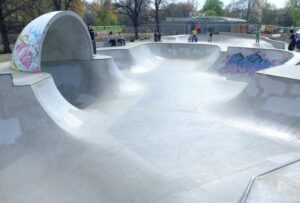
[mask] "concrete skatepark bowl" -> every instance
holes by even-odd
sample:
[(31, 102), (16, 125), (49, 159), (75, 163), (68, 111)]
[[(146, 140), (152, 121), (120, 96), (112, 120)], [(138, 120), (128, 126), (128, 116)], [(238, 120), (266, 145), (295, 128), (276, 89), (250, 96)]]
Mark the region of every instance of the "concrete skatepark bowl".
[[(240, 40), (241, 47), (234, 47), (224, 42), (187, 44), (179, 40), (162, 43), (142, 43), (120, 48), (98, 49), (97, 55), (92, 56), (92, 47), (87, 30), (81, 19), (71, 12), (53, 12), (42, 16), (31, 22), (21, 33), (14, 49), (11, 64), (0, 62), (0, 202), (10, 203), (95, 202), (221, 202), (295, 202), (299, 201), (299, 157), (300, 87), (298, 66), (299, 58), (298, 54), (275, 48), (271, 42), (265, 41), (254, 47), (242, 47), (243, 39)], [(245, 190), (250, 179), (255, 176), (259, 177), (253, 182), (245, 197)], [(273, 171), (272, 170), (292, 162), (289, 166)]]

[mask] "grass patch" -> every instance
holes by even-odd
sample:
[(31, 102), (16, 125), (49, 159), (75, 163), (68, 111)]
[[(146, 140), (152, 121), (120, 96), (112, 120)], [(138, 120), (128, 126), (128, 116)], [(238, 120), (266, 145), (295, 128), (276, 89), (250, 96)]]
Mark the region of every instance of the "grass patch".
[(95, 26), (94, 28), (95, 32), (105, 32), (107, 33), (111, 31), (114, 33), (122, 32), (124, 26)]

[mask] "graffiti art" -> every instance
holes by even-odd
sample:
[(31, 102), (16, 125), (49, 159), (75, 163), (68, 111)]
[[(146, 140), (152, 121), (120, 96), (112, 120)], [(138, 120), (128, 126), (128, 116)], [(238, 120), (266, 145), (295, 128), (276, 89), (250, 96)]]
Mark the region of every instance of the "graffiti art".
[(247, 74), (252, 75), (257, 71), (262, 70), (267, 68), (283, 64), (291, 58), (283, 56), (281, 59), (277, 59), (271, 60), (266, 57), (266, 54), (259, 51), (255, 51), (255, 52), (249, 55), (244, 55), (244, 54), (240, 52), (232, 55), (228, 55), (225, 60), (225, 65), (221, 68), (219, 70), (220, 73), (223, 74), (229, 73), (233, 74), (240, 73), (249, 73)]

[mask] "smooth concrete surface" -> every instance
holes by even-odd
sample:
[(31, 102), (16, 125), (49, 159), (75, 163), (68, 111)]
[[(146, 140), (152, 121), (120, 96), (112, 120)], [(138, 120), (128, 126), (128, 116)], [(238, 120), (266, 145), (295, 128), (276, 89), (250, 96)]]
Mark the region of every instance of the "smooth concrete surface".
[[(252, 188), (251, 193), (249, 197), (247, 202), (252, 203), (263, 203), (267, 202), (280, 203), (284, 202), (289, 203), (299, 202), (300, 196), (299, 192), (300, 188), (300, 181), (299, 172), (300, 166), (299, 162), (294, 164), (283, 168), (279, 170), (272, 173), (266, 175), (256, 180)], [(286, 157), (281, 157), (281, 159), (286, 159)], [(295, 156), (299, 157), (299, 153)]]
[(67, 61), (45, 62), (42, 65), (42, 70), (51, 74), (55, 82), (58, 89), (63, 96), (71, 103), (76, 106), (80, 108), (84, 108), (98, 101), (102, 96), (107, 95), (106, 92), (121, 93), (120, 87), (122, 83), (126, 83), (126, 79), (121, 74), (111, 58), (100, 58), (89, 61)]
[[(299, 156), (299, 119), (297, 95), (300, 95), (299, 80), (277, 77), (260, 72), (251, 76), (239, 72), (236, 77), (248, 77), (248, 80), (233, 80), (225, 75), (220, 75), (217, 70), (224, 65), (224, 50), (218, 45), (171, 43), (146, 43), (128, 48), (98, 49), (98, 54), (107, 56), (96, 56), (93, 60), (81, 61), (55, 61), (42, 63), (42, 72), (33, 77), (31, 73), (21, 74), (8, 69), (6, 64), (0, 66), (0, 202), (14, 203), (19, 202), (38, 202), (42, 203), (63, 202), (77, 203), (88, 202), (92, 203), (101, 202), (188, 202), (237, 202), (243, 193), (251, 177), (273, 168)], [(292, 62), (298, 55), (294, 54), (289, 65), (296, 65), (296, 60)]]
[[(72, 60), (90, 60), (92, 55), (91, 48), (91, 44), (89, 34), (86, 30), (87, 29), (84, 24), (78, 23), (79, 20), (72, 15), (65, 15), (56, 20), (51, 26), (45, 35), (41, 59), (42, 62), (49, 61)], [(51, 51), (55, 49), (57, 51)]]

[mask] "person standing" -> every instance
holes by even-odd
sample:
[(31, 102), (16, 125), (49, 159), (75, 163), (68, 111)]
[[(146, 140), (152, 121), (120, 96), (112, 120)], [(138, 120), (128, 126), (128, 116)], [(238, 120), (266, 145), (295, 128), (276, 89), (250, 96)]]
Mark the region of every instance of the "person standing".
[(198, 40), (196, 34), (197, 34), (197, 30), (195, 29), (193, 29), (192, 32), (192, 42), (195, 42), (193, 41), (197, 42)]
[(88, 27), (89, 33), (91, 38), (93, 49), (93, 53), (96, 54), (96, 46), (95, 37), (94, 30), (92, 26), (92, 25), (89, 24)]
[(213, 33), (211, 31), (209, 34), (208, 42), (212, 42)]
[(296, 48), (299, 49), (300, 49), (300, 34), (296, 32)]
[(156, 42), (160, 41), (161, 36), (160, 35), (159, 31), (157, 30), (155, 30), (154, 35), (154, 41)]
[(260, 39), (260, 34), (258, 30), (256, 30), (255, 33), (256, 39), (256, 43), (259, 43)]
[(293, 51), (295, 49), (296, 43), (296, 38), (294, 32), (294, 30), (290, 30), (291, 35), (290, 38), (290, 42), (288, 48), (288, 50)]
[(158, 33), (157, 38), (160, 43), (161, 40), (161, 34), (159, 30), (158, 29)]

